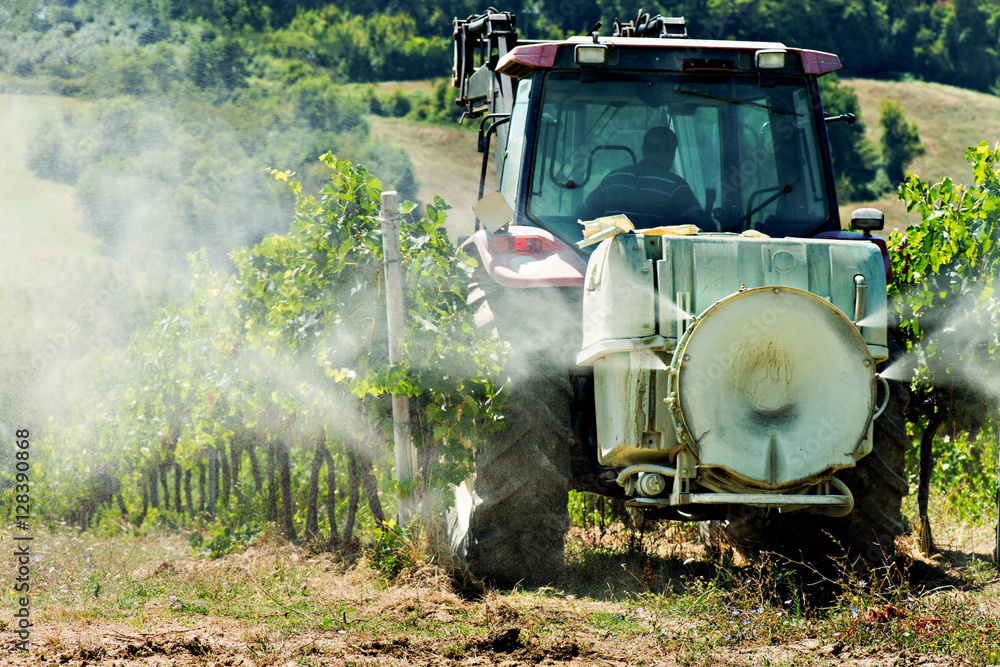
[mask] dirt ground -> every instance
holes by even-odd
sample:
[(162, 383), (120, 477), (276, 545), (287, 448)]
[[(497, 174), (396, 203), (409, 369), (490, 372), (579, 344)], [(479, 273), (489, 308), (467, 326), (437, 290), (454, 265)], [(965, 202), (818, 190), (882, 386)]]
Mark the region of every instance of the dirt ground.
[[(308, 631), (293, 637), (269, 640), (265, 629), (221, 617), (204, 618), (196, 627), (186, 628), (171, 622), (141, 633), (120, 622), (85, 622), (45, 624), (36, 630), (36, 643), (27, 655), (15, 650), (12, 641), (4, 642), (5, 664), (23, 666), (63, 664), (72, 667), (92, 665), (135, 666), (184, 666), (235, 667), (321, 665), (462, 665), (491, 665), (510, 667), (525, 665), (607, 666), (628, 665), (710, 665), (721, 666), (764, 665), (839, 665), (865, 667), (896, 664), (943, 665), (965, 664), (945, 656), (908, 659), (905, 653), (876, 650), (852, 651), (810, 638), (779, 646), (754, 646), (697, 653), (697, 647), (664, 649), (650, 636), (624, 637), (587, 626), (580, 610), (595, 604), (569, 600), (553, 600), (548, 604), (517, 610), (506, 606), (513, 619), (491, 625), (488, 636), (467, 641), (457, 659), (455, 642), (392, 632), (380, 637), (358, 636), (348, 630)], [(525, 634), (515, 618), (524, 613), (558, 628), (559, 638), (541, 641)], [(400, 602), (418, 607), (420, 613), (447, 617), (446, 605), (425, 594), (420, 601), (417, 588), (399, 594)], [(683, 635), (683, 624), (672, 624), (664, 630)]]
[(517, 624), (494, 630), (486, 640), (470, 641), (462, 658), (451, 658), (452, 647), (430, 639), (414, 639), (402, 633), (378, 639), (354, 637), (347, 631), (310, 632), (261, 648), (262, 638), (250, 627), (221, 618), (208, 619), (197, 628), (181, 629), (162, 628), (150, 633), (138, 633), (119, 623), (60, 624), (40, 630), (40, 642), (27, 654), (14, 653), (10, 641), (5, 644), (5, 664), (18, 666), (53, 665), (173, 666), (248, 667), (267, 664), (291, 667), (302, 665), (463, 665), (495, 665), (505, 667), (528, 665), (604, 666), (631, 665), (703, 665), (728, 666), (757, 665), (838, 665), (864, 667), (887, 665), (953, 665), (968, 664), (945, 656), (908, 656), (903, 652), (887, 652), (873, 649), (855, 652), (809, 639), (780, 646), (747, 647), (700, 654), (690, 651), (663, 652), (650, 639), (634, 638), (624, 641), (618, 637), (583, 627), (572, 611), (549, 609), (528, 610), (562, 626), (563, 639), (544, 643), (520, 639)]
[[(0, 664), (13, 666), (232, 667), (351, 665), (484, 665), (510, 667), (525, 665), (606, 666), (629, 665), (837, 665), (852, 666), (973, 664), (929, 650), (896, 650), (889, 641), (860, 645), (830, 640), (830, 632), (804, 628), (733, 644), (712, 638), (711, 605), (700, 605), (701, 593), (677, 592), (678, 581), (659, 584), (661, 592), (623, 591), (604, 596), (591, 594), (605, 584), (609, 589), (637, 576), (622, 562), (623, 580), (610, 570), (606, 582), (579, 582), (536, 590), (490, 591), (460, 595), (453, 576), (431, 563), (410, 566), (391, 578), (363, 558), (349, 564), (328, 554), (313, 554), (286, 544), (263, 543), (215, 560), (194, 556), (183, 544), (173, 543), (168, 550), (120, 546), (117, 542), (78, 536), (42, 553), (65, 567), (65, 574), (47, 581), (33, 614), (30, 651), (18, 651), (9, 613), (0, 637)], [(711, 566), (690, 557), (675, 561), (695, 573)], [(89, 553), (79, 571), (62, 557)], [(577, 575), (593, 576), (600, 571), (591, 565), (577, 569)], [(955, 552), (959, 560), (976, 554)], [(681, 589), (698, 585), (680, 582)]]

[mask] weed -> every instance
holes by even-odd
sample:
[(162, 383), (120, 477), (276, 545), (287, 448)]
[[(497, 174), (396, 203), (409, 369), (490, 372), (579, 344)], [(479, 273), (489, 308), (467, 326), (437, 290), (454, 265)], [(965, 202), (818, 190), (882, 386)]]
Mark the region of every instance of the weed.
[(368, 549), (367, 554), (372, 565), (389, 578), (393, 578), (406, 568), (428, 560), (426, 545), (414, 540), (410, 529), (400, 526), (390, 519), (383, 527), (375, 531), (375, 539)]
[(86, 587), (92, 596), (96, 598), (100, 596), (102, 588), (101, 576), (95, 573), (93, 573), (88, 576)]
[(624, 610), (616, 612), (610, 611), (595, 612), (588, 619), (588, 624), (595, 628), (620, 636), (628, 636), (643, 632), (644, 628), (638, 616), (634, 611)]
[(703, 665), (710, 665), (714, 663), (714, 643), (695, 630), (688, 630), (672, 644), (666, 644), (675, 652), (677, 663), (685, 667), (699, 667)]
[(256, 660), (260, 661), (263, 657), (273, 655), (276, 651), (276, 647), (271, 641), (269, 636), (266, 633), (256, 632), (246, 638), (246, 644), (248, 651)]
[(464, 658), (466, 654), (465, 644), (453, 643), (445, 646), (442, 651), (443, 655), (449, 659), (460, 660)]

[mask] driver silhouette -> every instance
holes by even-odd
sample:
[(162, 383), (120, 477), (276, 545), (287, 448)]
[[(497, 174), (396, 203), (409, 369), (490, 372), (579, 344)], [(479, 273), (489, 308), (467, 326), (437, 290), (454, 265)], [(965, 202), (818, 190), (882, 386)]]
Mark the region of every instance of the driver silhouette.
[(587, 198), (580, 218), (586, 220), (609, 215), (626, 214), (637, 228), (649, 228), (663, 225), (694, 224), (704, 230), (717, 228), (709, 215), (704, 211), (686, 181), (671, 170), (678, 143), (675, 132), (664, 126), (654, 126), (646, 132), (642, 147), (642, 160), (637, 164), (610, 172)]

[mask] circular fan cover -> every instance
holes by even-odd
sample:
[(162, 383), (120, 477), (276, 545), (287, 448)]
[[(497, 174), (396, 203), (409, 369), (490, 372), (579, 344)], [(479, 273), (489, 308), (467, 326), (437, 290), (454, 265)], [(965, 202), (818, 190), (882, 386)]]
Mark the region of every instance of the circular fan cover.
[(867, 432), (875, 401), (874, 365), (862, 336), (842, 311), (811, 293), (787, 287), (765, 287), (740, 292), (710, 307), (688, 332), (674, 361), (677, 377), (677, 409), (674, 417), (698, 445), (700, 465), (755, 488), (778, 489), (802, 483), (817, 475), (853, 465), (858, 444)]

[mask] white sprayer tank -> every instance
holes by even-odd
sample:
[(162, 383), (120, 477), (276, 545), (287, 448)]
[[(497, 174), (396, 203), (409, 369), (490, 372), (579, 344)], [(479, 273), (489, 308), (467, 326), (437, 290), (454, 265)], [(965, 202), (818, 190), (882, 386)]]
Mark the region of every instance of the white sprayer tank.
[(851, 465), (871, 449), (871, 425), (876, 399), (875, 362), (887, 357), (885, 321), (885, 275), (881, 253), (874, 244), (856, 241), (752, 238), (729, 235), (643, 237), (626, 233), (601, 243), (590, 258), (584, 292), (584, 349), (577, 362), (594, 366), (599, 458), (604, 465), (670, 464), (679, 450), (687, 448), (697, 461), (699, 474), (725, 490), (750, 488), (776, 492), (797, 487)]

